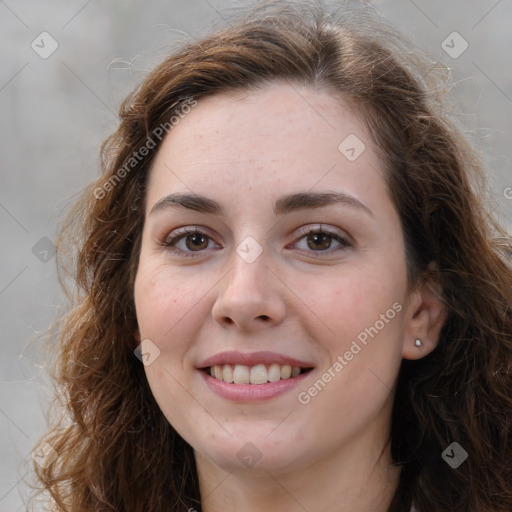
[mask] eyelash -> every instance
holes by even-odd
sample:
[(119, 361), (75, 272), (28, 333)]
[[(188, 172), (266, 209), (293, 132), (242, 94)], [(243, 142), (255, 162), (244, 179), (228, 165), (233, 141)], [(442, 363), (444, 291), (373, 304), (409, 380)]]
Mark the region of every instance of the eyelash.
[[(174, 254), (186, 257), (195, 257), (202, 254), (205, 250), (199, 251), (185, 251), (181, 249), (175, 249), (174, 244), (183, 239), (189, 236), (196, 235), (201, 235), (211, 240), (211, 237), (206, 233), (197, 228), (182, 228), (177, 230), (175, 234), (172, 237), (168, 237), (160, 244)], [(323, 255), (328, 254), (354, 246), (353, 244), (349, 239), (331, 231), (323, 229), (321, 225), (319, 227), (311, 228), (300, 228), (298, 231), (298, 235), (302, 235), (296, 240), (298, 241), (311, 234), (324, 234), (340, 243), (340, 247), (333, 250), (330, 249), (318, 251), (305, 251), (307, 252), (315, 257), (323, 257)]]

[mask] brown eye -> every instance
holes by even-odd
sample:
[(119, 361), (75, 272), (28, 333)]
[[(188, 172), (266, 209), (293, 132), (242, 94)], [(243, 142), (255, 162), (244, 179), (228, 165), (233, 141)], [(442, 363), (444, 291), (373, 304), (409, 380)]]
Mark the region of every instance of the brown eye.
[(196, 228), (192, 229), (188, 228), (189, 229), (179, 229), (169, 235), (163, 243), (167, 250), (180, 256), (192, 256), (196, 254), (199, 254), (212, 247), (208, 244), (213, 241), (211, 237)]
[(314, 250), (325, 250), (330, 248), (332, 241), (333, 236), (328, 234), (322, 233), (312, 233), (307, 236), (308, 247)]
[(315, 228), (303, 228), (299, 230), (299, 237), (295, 243), (293, 244), (295, 248), (315, 256), (328, 255), (348, 248), (352, 246), (350, 239), (339, 233), (331, 232), (321, 227)]
[(208, 245), (208, 237), (200, 233), (196, 233), (188, 235), (184, 237), (187, 249), (193, 250), (199, 250), (206, 249)]

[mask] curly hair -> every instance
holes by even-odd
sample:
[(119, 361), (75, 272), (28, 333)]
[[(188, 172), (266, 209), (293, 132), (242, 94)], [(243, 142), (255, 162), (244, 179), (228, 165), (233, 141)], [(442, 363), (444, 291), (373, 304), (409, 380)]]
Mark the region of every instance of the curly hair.
[[(145, 191), (150, 167), (160, 145), (154, 134), (185, 106), (219, 92), (255, 88), (278, 79), (308, 85), (349, 98), (356, 113), (366, 122), (383, 162), (389, 192), (400, 217), (406, 249), (409, 284), (432, 283), (447, 312), (437, 349), (419, 360), (402, 360), (392, 416), (390, 443), (394, 463), (401, 466), (400, 481), (388, 512), (409, 511), (413, 503), (418, 512), (510, 512), (512, 505), (512, 290), (511, 241), (486, 209), (482, 166), (458, 128), (449, 119), (441, 102), (447, 75), (440, 64), (425, 65), (389, 27), (369, 13), (343, 10), (334, 13), (308, 3), (291, 2), (261, 6), (200, 41), (189, 42), (164, 60), (120, 106), (120, 127), (102, 143), (102, 175), (87, 188), (66, 219), (58, 241), (60, 269), (73, 279), (74, 287), (68, 290), (70, 309), (58, 324), (58, 343), (54, 344), (57, 419), (43, 439), (60, 455), (45, 468), (34, 465), (40, 489), (48, 492), (57, 511), (96, 511), (165, 512), (202, 508), (193, 450), (166, 420), (151, 393), (141, 362), (134, 356), (137, 322), (133, 296), (144, 218)], [(442, 460), (441, 452), (455, 440), (470, 454), (467, 460), (455, 471)], [(153, 147), (134, 156), (151, 138)]]

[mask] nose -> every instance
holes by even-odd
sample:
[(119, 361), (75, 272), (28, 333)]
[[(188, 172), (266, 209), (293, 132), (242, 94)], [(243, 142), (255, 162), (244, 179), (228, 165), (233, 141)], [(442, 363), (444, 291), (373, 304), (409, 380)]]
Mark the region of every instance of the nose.
[(286, 315), (285, 288), (275, 274), (267, 265), (266, 259), (263, 254), (254, 261), (250, 263), (241, 258), (238, 254), (234, 254), (232, 269), (221, 282), (217, 297), (212, 308), (212, 315), (215, 321), (224, 326), (233, 325), (244, 331), (257, 330), (277, 325), (282, 322)]

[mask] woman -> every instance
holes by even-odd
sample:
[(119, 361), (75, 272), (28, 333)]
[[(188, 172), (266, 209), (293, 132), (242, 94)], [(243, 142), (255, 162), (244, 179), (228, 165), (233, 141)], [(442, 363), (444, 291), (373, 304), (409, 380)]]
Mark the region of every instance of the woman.
[(317, 7), (263, 7), (204, 40), (186, 46), (159, 65), (120, 108), (121, 124), (102, 147), (104, 171), (75, 207), (61, 238), (61, 247), (77, 229), (79, 250), (75, 276), (78, 288), (73, 307), (61, 328), (56, 381), (65, 403), (65, 416), (43, 440), (56, 456), (35, 470), (60, 511), (268, 510), (313, 511), (510, 511), (512, 507), (512, 358), (512, 271), (507, 256), (511, 242), (486, 212), (481, 199), (480, 164), (442, 113), (430, 73), (421, 75), (394, 34), (360, 14), (330, 16)]

